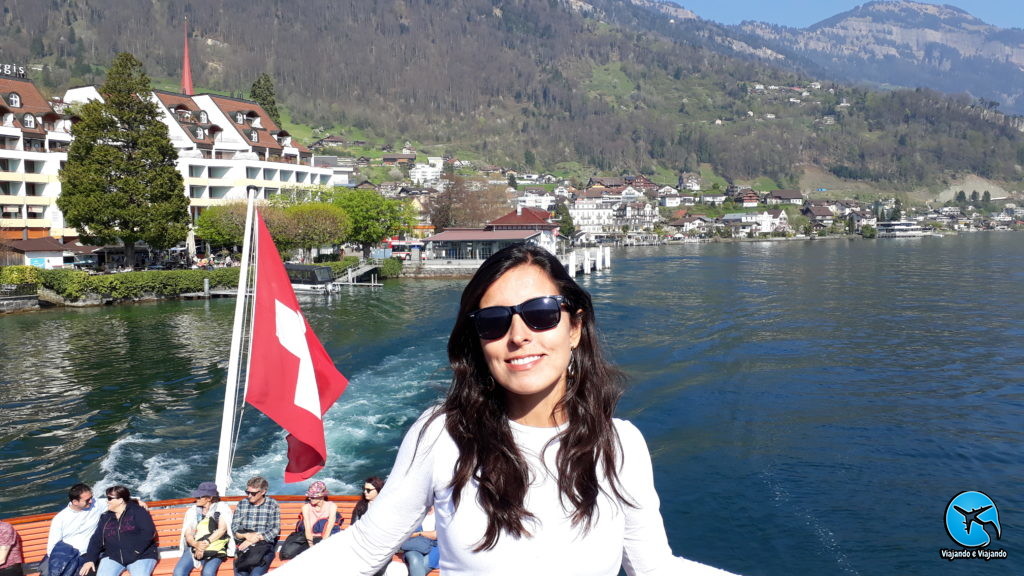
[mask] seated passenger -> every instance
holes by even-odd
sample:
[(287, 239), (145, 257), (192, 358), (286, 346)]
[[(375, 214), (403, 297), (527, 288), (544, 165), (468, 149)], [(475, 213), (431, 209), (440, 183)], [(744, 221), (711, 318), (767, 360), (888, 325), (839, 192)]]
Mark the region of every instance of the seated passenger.
[(340, 530), (340, 519), (336, 504), (329, 501), (329, 493), (323, 481), (315, 481), (310, 486), (306, 493), (307, 502), (302, 506), (302, 521), (307, 542), (311, 545), (317, 544), (323, 539)]
[(173, 576), (189, 576), (194, 568), (201, 568), (201, 576), (215, 576), (221, 564), (227, 556), (235, 554), (230, 529), (232, 518), (232, 510), (226, 502), (221, 502), (216, 484), (212, 482), (202, 482), (191, 495), (196, 501), (195, 505), (189, 509), (183, 520), (179, 545), (181, 556), (174, 569)]
[(133, 500), (127, 487), (118, 485), (106, 489), (107, 511), (102, 514), (84, 555), (85, 562), (79, 572), (83, 576), (96, 569), (97, 576), (118, 576), (126, 570), (133, 576), (151, 576), (159, 558), (155, 525), (148, 511)]

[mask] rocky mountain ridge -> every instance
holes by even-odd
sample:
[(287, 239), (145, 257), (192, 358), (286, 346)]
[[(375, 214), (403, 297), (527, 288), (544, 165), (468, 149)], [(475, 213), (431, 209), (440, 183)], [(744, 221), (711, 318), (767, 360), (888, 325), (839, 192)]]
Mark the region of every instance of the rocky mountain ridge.
[(1024, 30), (1000, 28), (986, 23), (959, 8), (903, 0), (893, 1), (884, 0), (871, 2), (803, 29), (799, 29), (757, 22), (745, 22), (729, 29), (759, 38), (775, 52), (811, 61), (838, 81), (901, 87), (927, 87), (954, 94), (965, 93), (975, 98), (997, 103), (1006, 112), (1024, 115)]

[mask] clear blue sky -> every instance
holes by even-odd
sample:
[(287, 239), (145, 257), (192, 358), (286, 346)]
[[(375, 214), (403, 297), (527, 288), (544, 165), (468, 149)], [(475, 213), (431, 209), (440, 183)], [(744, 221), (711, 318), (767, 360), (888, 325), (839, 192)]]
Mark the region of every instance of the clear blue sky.
[[(695, 13), (702, 18), (724, 24), (737, 24), (744, 20), (752, 20), (803, 28), (866, 3), (867, 1), (845, 0), (671, 0)], [(1004, 28), (1024, 28), (1024, 0), (944, 0), (924, 3), (951, 5), (960, 8), (987, 23)]]

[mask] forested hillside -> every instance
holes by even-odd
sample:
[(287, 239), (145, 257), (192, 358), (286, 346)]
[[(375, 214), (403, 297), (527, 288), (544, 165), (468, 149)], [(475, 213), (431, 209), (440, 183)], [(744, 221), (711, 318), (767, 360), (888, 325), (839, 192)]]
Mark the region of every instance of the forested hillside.
[(579, 165), (608, 173), (692, 170), (705, 161), (729, 179), (773, 178), (781, 185), (794, 183), (805, 163), (816, 163), (838, 175), (901, 185), (929, 184), (947, 173), (973, 173), (996, 180), (1020, 181), (1024, 154), (1022, 133), (1008, 121), (976, 102), (948, 98), (926, 91), (875, 93), (833, 85), (810, 88), (813, 79), (777, 69), (759, 60), (725, 56), (707, 48), (716, 28), (692, 26), (692, 37), (670, 40), (638, 7), (618, 0), (584, 3), (553, 0), (409, 0), (402, 2), (361, 2), (354, 0), (223, 0), (186, 4), (169, 0), (6, 0), (0, 46), (6, 60), (43, 66), (32, 77), (54, 94), (71, 85), (98, 82), (115, 53), (128, 50), (142, 60), (153, 78), (176, 78), (180, 72), (184, 18), (190, 20), (192, 61), (196, 88), (244, 95), (260, 73), (269, 71), (276, 83), (278, 98), (295, 121), (332, 132), (391, 142), (410, 140), (433, 153), (450, 152), (528, 169), (553, 170)]

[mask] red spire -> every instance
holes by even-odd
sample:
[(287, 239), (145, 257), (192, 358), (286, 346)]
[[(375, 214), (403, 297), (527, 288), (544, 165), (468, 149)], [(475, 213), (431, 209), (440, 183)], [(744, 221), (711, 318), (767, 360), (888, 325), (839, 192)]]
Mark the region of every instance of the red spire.
[(186, 16), (185, 21), (184, 48), (181, 87), (182, 93), (190, 96), (194, 94), (190, 62), (188, 38), (188, 21)]

